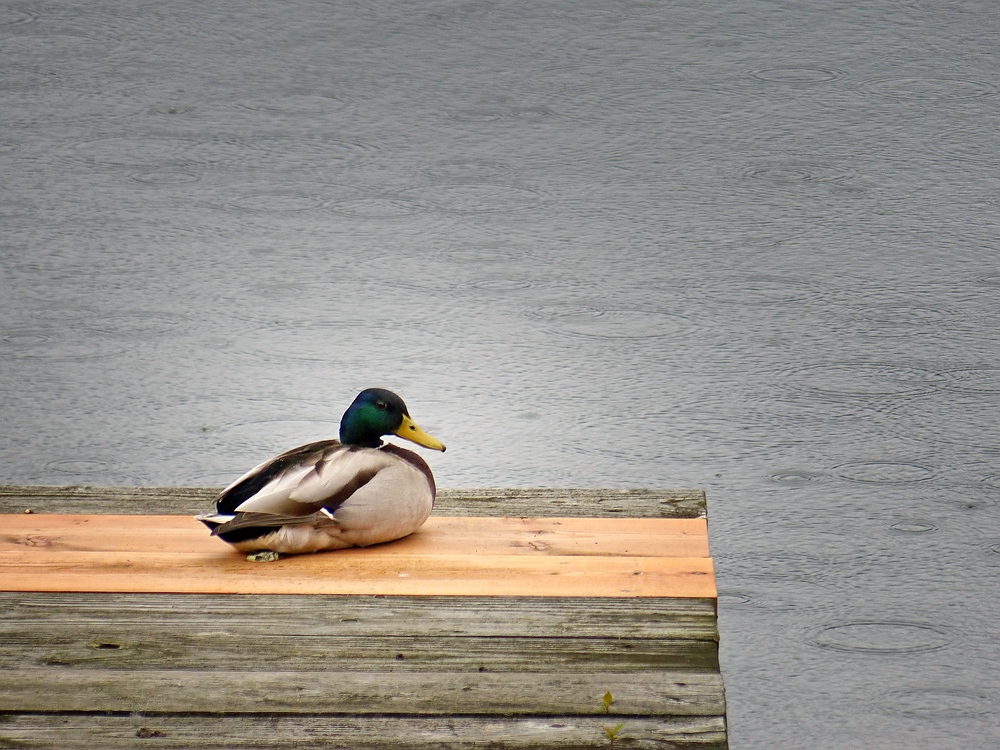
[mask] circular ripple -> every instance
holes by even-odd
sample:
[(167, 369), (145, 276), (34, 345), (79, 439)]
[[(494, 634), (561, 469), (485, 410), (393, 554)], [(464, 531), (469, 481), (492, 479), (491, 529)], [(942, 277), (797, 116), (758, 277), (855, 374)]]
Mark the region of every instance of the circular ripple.
[(925, 399), (900, 402), (890, 406), (886, 412), (888, 419), (886, 428), (905, 438), (919, 436), (925, 441), (936, 441), (978, 449), (995, 454), (999, 447), (997, 439), (997, 426), (1000, 422), (1000, 401), (994, 398), (985, 398), (980, 394), (961, 394), (953, 392), (948, 399)]
[(510, 291), (515, 291), (533, 288), (537, 286), (537, 282), (527, 279), (505, 278), (488, 278), (474, 280), (469, 283), (470, 287), (478, 290), (503, 292)]
[(96, 459), (67, 459), (46, 463), (46, 468), (57, 472), (69, 474), (100, 474), (111, 471), (113, 468), (112, 464), (102, 460)]
[(893, 691), (884, 695), (880, 702), (884, 711), (910, 718), (932, 718), (936, 719), (972, 717), (994, 712), (996, 703), (985, 695), (968, 690), (941, 688), (916, 688)]
[(806, 470), (788, 469), (778, 471), (768, 475), (767, 478), (771, 481), (780, 484), (790, 486), (799, 486), (827, 479), (828, 475), (824, 473)]
[(917, 533), (924, 533), (938, 530), (937, 526), (929, 522), (909, 520), (911, 521), (901, 521), (894, 523), (889, 526), (890, 529), (897, 532), (910, 534)]
[(293, 192), (260, 192), (235, 197), (228, 203), (227, 207), (238, 210), (256, 213), (289, 213), (316, 210), (325, 205), (322, 199), (309, 194)]
[(71, 328), (42, 326), (10, 328), (0, 331), (0, 356), (7, 356), (15, 358), (38, 358), (64, 360), (81, 360), (116, 356), (127, 352), (131, 347), (131, 343), (119, 336), (98, 330), (77, 327)]
[(125, 85), (113, 91), (116, 97), (134, 104), (136, 114), (143, 114), (168, 117), (192, 114), (215, 104), (215, 100), (209, 100), (197, 91), (193, 91), (183, 87), (165, 85), (158, 83), (145, 82), (137, 84)]
[(830, 603), (823, 598), (822, 589), (811, 582), (769, 582), (763, 590), (741, 588), (737, 590), (719, 591), (718, 599), (721, 606), (728, 608), (775, 612), (795, 612), (800, 613), (826, 611)]
[(873, 461), (869, 462), (857, 462), (847, 463), (834, 467), (837, 476), (852, 481), (877, 484), (912, 483), (926, 481), (934, 477), (936, 473), (935, 469), (921, 465), (902, 462)]
[(381, 282), (390, 288), (428, 292), (459, 293), (464, 287), (463, 283), (449, 274), (433, 273), (406, 273), (394, 278), (385, 279)]
[[(789, 585), (789, 595), (802, 593), (807, 596), (811, 593), (798, 587), (804, 584), (814, 584), (821, 585), (831, 581), (839, 586), (850, 578), (864, 575), (871, 567), (873, 561), (861, 556), (777, 550), (769, 553), (750, 554), (728, 556), (724, 554), (717, 556), (721, 578), (739, 583), (752, 581), (751, 586), (762, 581), (767, 582), (764, 590), (769, 594), (777, 590), (771, 586)], [(753, 588), (745, 591), (753, 596)]]
[(975, 279), (975, 282), (982, 285), (993, 287), (1000, 287), (1000, 272), (991, 272), (980, 276)]
[(462, 122), (469, 122), (473, 123), (486, 122), (491, 122), (503, 119), (507, 114), (502, 109), (475, 108), (451, 111), (447, 116), (453, 119)]
[(281, 134), (268, 134), (256, 136), (246, 141), (245, 146), (251, 156), (281, 161), (284, 166), (296, 165), (316, 169), (332, 163), (347, 162), (367, 157), (377, 149), (363, 142), (316, 135), (308, 136), (297, 136)]
[(401, 194), (408, 198), (432, 208), (449, 213), (466, 214), (519, 211), (534, 208), (543, 203), (543, 196), (536, 191), (523, 188), (492, 184), (481, 184), (469, 183), (429, 186), (404, 190)]
[(117, 40), (109, 38), (94, 38), (81, 33), (55, 33), (42, 35), (35, 34), (12, 36), (0, 40), (0, 53), (6, 58), (21, 63), (59, 63), (106, 56), (120, 44)]
[(782, 304), (812, 299), (818, 297), (818, 292), (809, 284), (796, 279), (788, 279), (777, 277), (752, 276), (735, 280), (728, 283), (722, 283), (717, 289), (713, 289), (710, 283), (700, 282), (692, 287), (691, 294), (700, 295), (718, 303), (744, 305), (753, 304)]
[(805, 182), (833, 182), (847, 180), (855, 176), (851, 171), (828, 165), (808, 162), (789, 161), (785, 162), (766, 163), (752, 166), (742, 172), (743, 177), (781, 185)]
[(127, 311), (107, 314), (99, 313), (94, 317), (93, 324), (103, 333), (141, 339), (151, 336), (164, 335), (174, 332), (190, 321), (187, 319), (166, 313), (139, 311), (132, 312)]
[(862, 334), (872, 336), (888, 336), (895, 337), (902, 336), (925, 335), (939, 329), (941, 324), (955, 315), (950, 311), (935, 307), (907, 304), (888, 304), (869, 303), (858, 309), (849, 311), (846, 316), (858, 325), (863, 327)]
[(941, 649), (951, 644), (953, 640), (945, 631), (928, 624), (899, 621), (861, 621), (823, 626), (809, 635), (808, 641), (817, 647), (839, 651), (869, 654), (895, 654), (925, 652)]
[[(973, 14), (978, 16), (982, 14), (983, 8), (980, 0), (949, 0), (947, 7), (947, 11), (949, 15), (958, 13), (965, 14)], [(911, 11), (915, 10), (925, 13), (929, 10), (936, 12), (940, 10), (940, 6), (938, 0), (894, 0), (893, 4), (907, 11)]]
[(374, 322), (351, 322), (345, 321), (309, 323), (277, 323), (256, 328), (241, 337), (241, 351), (251, 357), (277, 363), (304, 362), (336, 363), (340, 369), (365, 367), (375, 352), (389, 351), (394, 341), (398, 343), (401, 329), (406, 329), (405, 344), (426, 353), (440, 346), (438, 334), (425, 330), (426, 321), (418, 320), (387, 319)]
[(283, 360), (287, 359), (300, 361), (331, 362), (332, 353), (337, 347), (337, 340), (340, 329), (335, 323), (327, 325), (273, 326), (265, 327), (252, 332), (249, 337), (249, 353), (271, 360)]
[(558, 334), (607, 339), (637, 339), (670, 336), (690, 326), (690, 322), (682, 316), (668, 313), (638, 310), (603, 310), (581, 307), (548, 307), (531, 311), (527, 316), (546, 321), (550, 330)]
[(339, 201), (329, 204), (329, 209), (335, 213), (362, 218), (389, 218), (407, 216), (422, 212), (425, 208), (409, 200), (390, 197), (367, 197)]
[(332, 94), (321, 94), (306, 92), (292, 92), (277, 93), (268, 97), (259, 97), (239, 100), (235, 102), (234, 106), (242, 109), (267, 115), (280, 116), (292, 115), (297, 116), (308, 115), (315, 116), (341, 109), (345, 103), (342, 97)]
[(928, 137), (923, 141), (928, 152), (942, 155), (950, 159), (973, 160), (981, 164), (987, 161), (996, 161), (998, 153), (997, 142), (997, 134), (995, 130), (972, 131), (969, 126), (963, 126), (946, 129)]
[(942, 373), (943, 377), (942, 387), (952, 390), (976, 394), (1000, 394), (1000, 368), (994, 367), (973, 367), (946, 371)]
[(339, 431), (339, 420), (274, 419), (232, 423), (219, 428), (218, 432), (226, 436), (227, 441), (233, 440), (267, 446), (272, 446), (274, 450), (283, 450), (312, 441), (326, 439), (337, 436)]
[(464, 181), (476, 183), (487, 183), (508, 177), (513, 171), (509, 166), (502, 163), (484, 160), (469, 159), (467, 160), (444, 161), (424, 168), (424, 173), (435, 179), (452, 182), (459, 182)]
[(55, 92), (46, 88), (44, 79), (28, 87), (13, 92), (10, 87), (18, 85), (17, 79), (4, 76), (0, 81), (0, 88), (8, 91), (5, 103), (5, 117), (10, 123), (22, 126), (43, 123), (63, 125), (74, 122), (97, 123), (97, 126), (134, 116), (136, 111), (128, 104), (109, 92), (62, 88)]
[(3, 74), (0, 78), (0, 91), (11, 92), (22, 92), (27, 95), (35, 94), (40, 88), (50, 85), (59, 79), (52, 71), (33, 66), (4, 65)]
[(197, 174), (180, 170), (150, 170), (152, 171), (139, 172), (129, 175), (130, 179), (144, 184), (155, 185), (172, 186), (185, 185), (197, 182), (201, 179)]
[(991, 83), (957, 78), (914, 77), (908, 78), (877, 80), (864, 83), (863, 87), (868, 93), (897, 99), (919, 101), (962, 100), (994, 95), (998, 88)]
[(151, 114), (164, 115), (171, 115), (190, 114), (196, 111), (197, 107), (192, 105), (173, 103), (157, 103), (148, 107), (147, 111)]
[(752, 599), (750, 595), (744, 593), (728, 592), (718, 591), (718, 602), (723, 607), (737, 607), (751, 603)]
[(803, 66), (787, 66), (756, 70), (750, 71), (749, 76), (770, 83), (776, 83), (800, 85), (810, 85), (829, 82), (840, 78), (842, 74), (836, 71), (822, 68)]
[(141, 169), (145, 167), (152, 171), (163, 171), (156, 168), (173, 167), (208, 166), (242, 160), (247, 157), (247, 147), (240, 142), (217, 139), (204, 140), (199, 137), (165, 136), (145, 136), (141, 137), (110, 137), (81, 142), (73, 145), (69, 155), (74, 159), (95, 164)]
[(431, 255), (449, 262), (479, 266), (497, 264), (521, 263), (529, 254), (522, 248), (504, 245), (466, 245), (468, 246), (443, 247), (432, 250)]
[(252, 284), (250, 288), (255, 296), (265, 299), (282, 299), (291, 298), (296, 300), (326, 297), (332, 294), (333, 284), (329, 279), (283, 280), (267, 279), (260, 282)]
[(833, 396), (854, 396), (865, 397), (911, 395), (931, 391), (941, 378), (939, 373), (916, 367), (876, 363), (843, 362), (808, 366), (785, 372), (784, 376), (790, 387)]
[(0, 6), (0, 26), (13, 26), (27, 24), (36, 21), (38, 16), (22, 8), (18, 8), (7, 4), (4, 4)]
[(509, 119), (535, 122), (555, 117), (555, 112), (545, 106), (503, 107), (488, 107), (472, 108), (451, 111), (446, 115), (451, 119), (461, 122), (472, 123), (486, 123)]

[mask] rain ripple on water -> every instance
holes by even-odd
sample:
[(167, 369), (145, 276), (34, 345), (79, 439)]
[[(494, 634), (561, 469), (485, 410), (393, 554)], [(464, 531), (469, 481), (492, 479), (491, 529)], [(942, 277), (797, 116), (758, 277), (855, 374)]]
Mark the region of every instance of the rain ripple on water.
[(842, 77), (843, 73), (835, 70), (819, 67), (797, 66), (785, 66), (753, 70), (748, 73), (753, 78), (763, 82), (796, 86), (810, 86), (832, 82)]
[(873, 362), (832, 362), (806, 366), (787, 370), (780, 374), (786, 386), (798, 390), (810, 391), (819, 395), (861, 397), (896, 396), (920, 394), (932, 391), (943, 378), (939, 372), (915, 366)]
[(824, 625), (807, 635), (807, 642), (824, 649), (865, 654), (906, 654), (938, 650), (952, 644), (954, 639), (944, 630), (931, 624), (889, 620), (885, 621), (859, 621)]
[[(887, 411), (887, 423), (892, 431), (903, 438), (919, 434), (924, 439), (995, 453), (1000, 451), (1000, 403), (996, 398), (986, 398), (966, 393), (955, 393), (950, 398), (928, 399), (913, 401), (903, 401), (893, 405)], [(992, 391), (985, 391), (984, 395), (992, 395)]]
[(694, 327), (691, 320), (683, 315), (667, 312), (630, 309), (601, 309), (569, 305), (536, 308), (525, 313), (528, 318), (541, 322), (546, 330), (559, 335), (622, 340), (654, 338), (670, 336), (677, 337)]
[(973, 394), (1000, 394), (1000, 368), (989, 366), (961, 368), (944, 371), (941, 387), (951, 390)]
[(0, 332), (0, 357), (53, 359), (58, 360), (81, 360), (119, 356), (130, 350), (134, 344), (128, 339), (116, 334), (77, 325), (54, 325), (50, 326), (23, 326), (7, 328)]
[(914, 688), (891, 691), (880, 697), (879, 704), (884, 712), (914, 719), (938, 719), (975, 717), (995, 711), (995, 701), (988, 696), (974, 691), (956, 688)]
[(987, 82), (957, 78), (914, 77), (910, 78), (883, 79), (865, 82), (862, 86), (863, 91), (871, 95), (918, 102), (927, 102), (970, 99), (995, 95), (998, 90), (996, 86)]
[(930, 480), (937, 474), (936, 470), (930, 467), (914, 463), (887, 461), (860, 461), (847, 463), (833, 467), (833, 471), (840, 477), (851, 481), (876, 484), (912, 483)]
[(545, 196), (537, 190), (507, 185), (487, 183), (460, 183), (454, 184), (416, 187), (400, 191), (399, 196), (444, 213), (465, 214), (512, 212), (536, 208), (545, 201)]

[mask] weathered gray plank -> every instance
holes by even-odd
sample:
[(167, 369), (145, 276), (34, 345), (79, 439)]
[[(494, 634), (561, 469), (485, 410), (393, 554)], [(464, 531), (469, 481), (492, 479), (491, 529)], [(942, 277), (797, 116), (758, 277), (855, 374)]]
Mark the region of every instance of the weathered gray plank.
[(718, 641), (715, 599), (661, 598), (636, 599), (598, 598), (347, 596), (92, 594), (0, 592), (0, 622), (63, 628), (79, 626), (103, 633), (102, 628), (118, 629), (143, 628), (153, 624), (164, 639), (188, 632), (286, 635), (419, 637), (424, 636), (472, 637), (478, 636), (592, 638), (674, 639)]
[(318, 665), (334, 663), (340, 671), (391, 671), (518, 672), (635, 671), (675, 669), (718, 670), (717, 648), (713, 642), (621, 639), (510, 638), (375, 638), (360, 636), (264, 635), (235, 634), (230, 632), (161, 634), (152, 622), (146, 628), (121, 631), (103, 627), (91, 632), (69, 632), (65, 629), (39, 627), (18, 632), (0, 626), (0, 669), (60, 666), (87, 669), (199, 669), (210, 663), (213, 668), (235, 671), (273, 669), (289, 671), (315, 670)]
[[(442, 489), (438, 496), (435, 512), (442, 515), (533, 517), (575, 516), (606, 517), (696, 518), (706, 516), (706, 493), (697, 489), (533, 489)], [(206, 511), (218, 489), (181, 487), (161, 488), (136, 487), (28, 486), (0, 486), (0, 513), (20, 513), (30, 509), (36, 512), (55, 513), (195, 514)]]
[(147, 746), (159, 750), (231, 750), (236, 747), (251, 750), (328, 750), (332, 748), (350, 748), (358, 750), (556, 750), (608, 750), (610, 745), (602, 727), (625, 721), (615, 747), (643, 750), (720, 750), (726, 749), (726, 729), (723, 717), (618, 718), (614, 715), (593, 717), (561, 716), (538, 718), (429, 717), (227, 716), (183, 715), (115, 716), (34, 714), (0, 716), (0, 747), (33, 748), (41, 750), (121, 750)]
[(255, 713), (278, 714), (292, 713), (361, 715), (380, 714), (543, 716), (601, 714), (601, 697), (609, 690), (613, 695), (616, 716), (721, 716), (725, 713), (721, 676), (712, 672), (675, 670), (631, 672), (563, 673), (348, 672), (336, 670), (304, 672), (235, 672), (204, 670), (74, 670), (34, 668), (6, 670), (0, 684), (0, 712), (76, 712)]

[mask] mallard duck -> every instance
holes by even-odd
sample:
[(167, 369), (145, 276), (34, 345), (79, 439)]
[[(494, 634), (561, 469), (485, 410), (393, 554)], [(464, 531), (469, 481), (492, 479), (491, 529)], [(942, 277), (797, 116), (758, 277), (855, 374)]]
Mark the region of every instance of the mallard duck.
[(431, 513), (436, 493), (435, 481), (427, 463), (418, 454), (381, 440), (391, 433), (428, 448), (445, 452), (445, 445), (415, 425), (402, 398), (389, 390), (373, 388), (362, 391), (342, 416), (338, 440), (324, 440), (296, 447), (259, 465), (235, 481), (215, 498), (216, 512), (196, 516), (217, 536), (257, 562), (277, 559), (283, 554), (297, 554), (376, 544), (407, 536), (420, 527)]

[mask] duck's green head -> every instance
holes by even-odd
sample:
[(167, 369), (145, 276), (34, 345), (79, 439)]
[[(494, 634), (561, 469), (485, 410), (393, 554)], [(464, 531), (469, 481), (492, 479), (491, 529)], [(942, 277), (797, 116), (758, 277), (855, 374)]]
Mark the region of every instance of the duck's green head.
[(445, 451), (445, 445), (419, 428), (410, 418), (406, 405), (398, 395), (385, 389), (371, 388), (361, 392), (344, 414), (340, 426), (340, 440), (343, 444), (364, 447), (379, 447), (382, 443), (381, 439), (383, 435), (394, 434), (428, 448)]

